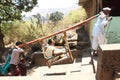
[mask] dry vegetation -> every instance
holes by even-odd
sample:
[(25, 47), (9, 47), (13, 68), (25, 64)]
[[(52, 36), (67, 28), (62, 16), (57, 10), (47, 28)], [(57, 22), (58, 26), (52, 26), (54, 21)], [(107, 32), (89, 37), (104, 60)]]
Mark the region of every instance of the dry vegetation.
[(4, 24), (2, 27), (3, 28), (3, 32), (5, 35), (4, 41), (6, 45), (16, 42), (18, 40), (25, 42), (27, 42), (33, 40), (37, 38), (41, 38), (40, 37), (48, 35), (60, 30), (65, 28), (78, 22), (79, 22), (87, 17), (85, 10), (83, 8), (79, 8), (79, 9), (71, 11), (67, 16), (64, 16), (63, 20), (59, 21), (57, 25), (55, 26), (51, 23), (45, 22), (47, 23), (38, 24), (37, 26), (37, 23), (35, 19), (27, 21), (15, 21), (11, 23)]

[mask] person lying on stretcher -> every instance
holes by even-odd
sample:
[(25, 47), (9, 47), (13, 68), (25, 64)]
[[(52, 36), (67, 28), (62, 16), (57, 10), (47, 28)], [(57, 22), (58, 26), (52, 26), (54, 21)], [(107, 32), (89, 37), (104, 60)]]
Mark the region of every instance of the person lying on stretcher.
[(65, 49), (62, 49), (55, 47), (55, 41), (53, 39), (49, 39), (48, 42), (48, 44), (50, 45), (46, 46), (44, 55), (46, 55), (44, 57), (48, 60), (47, 63), (48, 67), (50, 68), (52, 63), (58, 60), (60, 60), (64, 59), (68, 57), (68, 55)]

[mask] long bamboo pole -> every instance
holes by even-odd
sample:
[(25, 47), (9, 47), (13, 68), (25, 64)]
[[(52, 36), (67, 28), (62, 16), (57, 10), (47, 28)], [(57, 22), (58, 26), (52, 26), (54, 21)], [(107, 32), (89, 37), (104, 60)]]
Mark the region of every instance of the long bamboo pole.
[(33, 43), (41, 41), (56, 35), (62, 33), (63, 33), (67, 31), (75, 29), (77, 27), (82, 27), (80, 26), (92, 20), (98, 16), (100, 15), (98, 14), (96, 15), (95, 15), (81, 22), (71, 26), (70, 27), (57, 32), (47, 36), (40, 38), (34, 40), (20, 45), (18, 46), (21, 47), (26, 46)]

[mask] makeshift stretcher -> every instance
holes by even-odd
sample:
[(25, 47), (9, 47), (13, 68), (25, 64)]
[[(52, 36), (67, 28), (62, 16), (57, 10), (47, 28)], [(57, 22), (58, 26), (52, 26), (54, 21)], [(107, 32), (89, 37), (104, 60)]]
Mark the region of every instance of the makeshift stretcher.
[(47, 57), (47, 53), (48, 54), (51, 52), (47, 52), (45, 48), (47, 48), (42, 46), (43, 54), (46, 61), (47, 66), (49, 67), (54, 64), (59, 64), (63, 62), (64, 61), (71, 61), (72, 62), (73, 61), (73, 57), (68, 44), (66, 32), (64, 32), (64, 36), (65, 44), (63, 48), (64, 48), (63, 52), (65, 53), (55, 56)]

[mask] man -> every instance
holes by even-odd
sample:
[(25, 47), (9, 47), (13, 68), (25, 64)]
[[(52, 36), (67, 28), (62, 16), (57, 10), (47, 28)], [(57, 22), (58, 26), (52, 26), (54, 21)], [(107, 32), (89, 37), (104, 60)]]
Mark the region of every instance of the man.
[[(52, 62), (53, 62), (57, 60), (67, 56), (66, 54), (65, 56), (66, 52), (66, 51), (62, 49), (60, 49), (55, 47), (55, 41), (51, 39), (49, 39), (48, 42), (49, 45), (46, 47), (45, 51), (44, 56), (48, 61), (48, 67), (50, 68)], [(57, 56), (57, 57), (56, 58), (56, 56)]]
[(99, 45), (104, 44), (108, 43), (107, 42), (106, 38), (105, 37), (105, 31), (104, 30), (108, 23), (108, 22), (112, 20), (112, 17), (109, 17), (109, 14), (111, 10), (111, 8), (107, 7), (103, 8), (103, 11), (101, 11), (99, 16), (93, 28), (92, 37), (93, 37), (92, 44), (93, 54), (96, 55), (98, 54), (96, 53)]
[(16, 45), (12, 52), (10, 63), (11, 75), (13, 76), (17, 76), (18, 74), (17, 65), (18, 67), (19, 58), (19, 54), (23, 52), (24, 52), (24, 50), (18, 47), (21, 43), (22, 45), (22, 42), (16, 42)]

